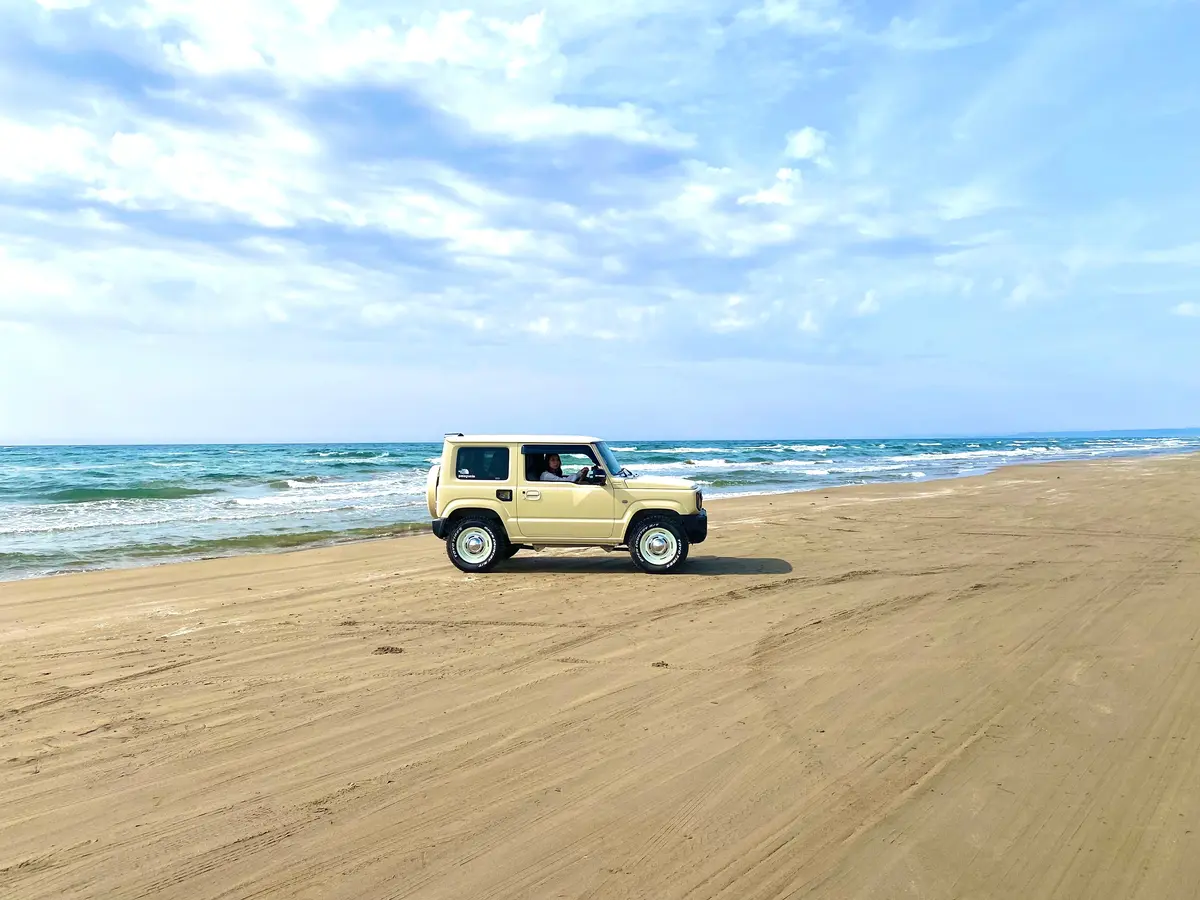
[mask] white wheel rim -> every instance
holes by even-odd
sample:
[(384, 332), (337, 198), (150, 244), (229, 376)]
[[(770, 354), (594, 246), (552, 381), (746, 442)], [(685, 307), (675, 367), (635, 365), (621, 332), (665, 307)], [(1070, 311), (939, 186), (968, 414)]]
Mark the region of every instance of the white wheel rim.
[(670, 563), (678, 555), (679, 543), (676, 537), (666, 528), (657, 527), (649, 529), (639, 538), (639, 550), (644, 559), (655, 565), (664, 565)]
[(471, 564), (478, 564), (487, 560), (492, 553), (494, 545), (492, 537), (485, 529), (478, 527), (470, 527), (460, 532), (456, 539), (455, 545), (459, 556), (465, 561)]

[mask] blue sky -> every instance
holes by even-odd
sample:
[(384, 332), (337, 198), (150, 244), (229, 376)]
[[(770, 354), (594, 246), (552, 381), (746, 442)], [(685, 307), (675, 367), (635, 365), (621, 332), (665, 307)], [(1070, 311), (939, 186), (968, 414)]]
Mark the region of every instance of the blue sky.
[(838, 436), (1191, 426), (1200, 424), (1200, 7), (1196, 0), (917, 0), (465, 0), (461, 3), (305, 0), (0, 0), (0, 442), (425, 439), (449, 430), (577, 430), (624, 437)]

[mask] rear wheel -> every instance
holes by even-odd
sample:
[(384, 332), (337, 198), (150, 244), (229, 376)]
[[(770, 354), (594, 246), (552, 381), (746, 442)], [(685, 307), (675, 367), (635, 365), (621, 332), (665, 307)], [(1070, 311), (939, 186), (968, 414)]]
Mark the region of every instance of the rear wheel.
[(688, 557), (689, 542), (680, 524), (669, 517), (653, 517), (645, 520), (637, 525), (629, 543), (631, 555), (636, 565), (648, 574), (666, 574), (676, 571)]
[(513, 543), (506, 543), (501, 554), (501, 558), (506, 560), (514, 556), (521, 548)]
[(502, 553), (508, 544), (507, 537), (496, 523), (485, 518), (472, 518), (460, 519), (451, 527), (446, 539), (447, 553), (452, 563), (461, 571), (473, 573), (489, 571), (502, 557)]

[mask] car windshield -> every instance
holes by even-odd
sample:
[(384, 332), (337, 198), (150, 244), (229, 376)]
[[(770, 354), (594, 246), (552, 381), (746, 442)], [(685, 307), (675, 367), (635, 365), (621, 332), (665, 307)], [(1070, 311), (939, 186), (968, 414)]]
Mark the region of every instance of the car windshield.
[(601, 457), (605, 467), (611, 474), (616, 475), (624, 471), (610, 448), (603, 442), (597, 442), (596, 448)]

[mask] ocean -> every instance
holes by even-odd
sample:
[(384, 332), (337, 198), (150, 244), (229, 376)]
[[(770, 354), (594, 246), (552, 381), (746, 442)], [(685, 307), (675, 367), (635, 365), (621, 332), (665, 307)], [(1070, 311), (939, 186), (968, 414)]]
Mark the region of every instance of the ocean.
[[(429, 527), (424, 492), (427, 470), (440, 451), (440, 444), (369, 444), (56, 447), (0, 447), (0, 580), (270, 550), (397, 534)], [(1069, 437), (972, 438), (908, 440), (609, 441), (622, 465), (636, 472), (684, 476), (704, 486), (706, 497), (822, 489), (841, 485), (933, 480), (975, 474), (1013, 463), (1200, 451), (1200, 435), (1120, 435)]]

